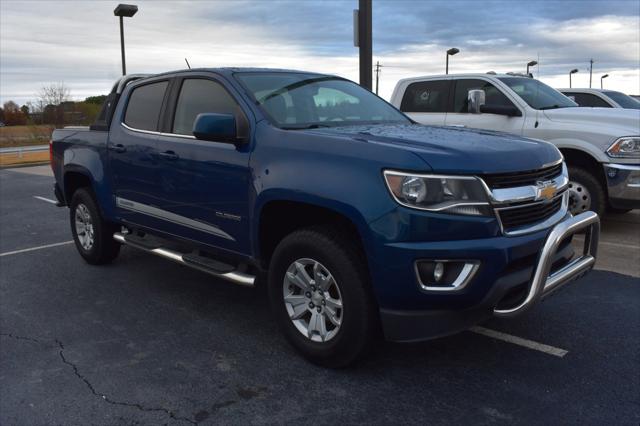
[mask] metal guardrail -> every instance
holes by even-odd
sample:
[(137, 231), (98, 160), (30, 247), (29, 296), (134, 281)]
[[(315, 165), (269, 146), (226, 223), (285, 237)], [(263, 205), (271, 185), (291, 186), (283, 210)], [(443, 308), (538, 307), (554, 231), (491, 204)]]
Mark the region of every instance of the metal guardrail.
[(33, 152), (48, 151), (50, 145), (39, 145), (35, 146), (28, 146), (14, 147), (0, 148), (0, 154), (11, 153), (18, 153), (20, 156), (24, 152)]

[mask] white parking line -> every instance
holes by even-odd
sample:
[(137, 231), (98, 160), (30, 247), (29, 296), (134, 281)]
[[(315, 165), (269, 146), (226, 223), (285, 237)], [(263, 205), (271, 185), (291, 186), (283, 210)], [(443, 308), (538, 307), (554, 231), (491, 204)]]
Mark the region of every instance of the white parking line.
[(54, 200), (39, 196), (32, 196), (35, 198), (39, 200), (47, 202), (52, 204), (56, 204), (58, 203)]
[(562, 349), (540, 343), (526, 339), (489, 329), (482, 327), (476, 326), (469, 329), (472, 332), (496, 339), (504, 341), (538, 351), (561, 358), (565, 356), (569, 351)]
[(7, 252), (3, 253), (0, 253), (0, 257), (2, 257), (17, 254), (34, 251), (49, 248), (65, 245), (72, 244), (74, 240), (69, 240), (71, 241), (67, 241), (56, 243), (40, 246), (29, 248), (12, 251)]

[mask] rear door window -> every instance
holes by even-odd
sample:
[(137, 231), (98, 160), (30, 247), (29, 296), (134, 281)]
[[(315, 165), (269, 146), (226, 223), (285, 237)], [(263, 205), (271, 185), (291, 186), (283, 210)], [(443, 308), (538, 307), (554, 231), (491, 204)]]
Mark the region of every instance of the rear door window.
[(132, 91), (128, 102), (124, 121), (127, 126), (136, 129), (154, 131), (158, 130), (158, 123), (165, 93), (168, 85), (167, 80), (155, 83), (147, 84), (136, 88)]
[(192, 135), (194, 122), (199, 113), (210, 113), (233, 114), (237, 111), (237, 103), (226, 90), (222, 85), (214, 81), (206, 79), (186, 79), (183, 83), (179, 95), (174, 118), (172, 133), (187, 135)]
[(514, 106), (512, 102), (498, 89), (491, 83), (480, 79), (479, 79), (461, 79), (455, 81), (454, 106), (454, 112), (459, 113), (468, 113), (468, 92), (471, 90), (484, 90), (485, 94), (485, 104), (489, 105), (510, 106)]
[(450, 81), (446, 80), (438, 80), (434, 81), (425, 81), (412, 83), (408, 85), (401, 103), (401, 111), (406, 112), (439, 113), (446, 113), (448, 108)]

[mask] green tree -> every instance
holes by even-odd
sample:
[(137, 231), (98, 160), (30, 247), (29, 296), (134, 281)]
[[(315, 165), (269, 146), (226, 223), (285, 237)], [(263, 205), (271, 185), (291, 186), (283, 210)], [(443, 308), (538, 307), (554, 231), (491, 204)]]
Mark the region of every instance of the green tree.
[(105, 95), (100, 95), (96, 96), (92, 96), (88, 97), (84, 100), (85, 103), (92, 104), (102, 105), (104, 102), (107, 96)]

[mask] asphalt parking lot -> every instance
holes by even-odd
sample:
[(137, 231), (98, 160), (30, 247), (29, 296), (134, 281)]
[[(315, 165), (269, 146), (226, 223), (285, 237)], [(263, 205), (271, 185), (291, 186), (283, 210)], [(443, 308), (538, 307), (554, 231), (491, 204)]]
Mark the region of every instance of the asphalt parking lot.
[(276, 423), (353, 424), (452, 424), (640, 424), (640, 213), (605, 218), (597, 270), (550, 298), (526, 315), (514, 320), (493, 320), (472, 331), (420, 344), (384, 344), (362, 364), (347, 370), (329, 371), (306, 363), (288, 346), (270, 318), (266, 300), (259, 290), (238, 287), (126, 247), (112, 266), (94, 267), (84, 263), (70, 242), (68, 212), (34, 196), (52, 198), (48, 167), (0, 170), (0, 425), (43, 425), (272, 424)]

